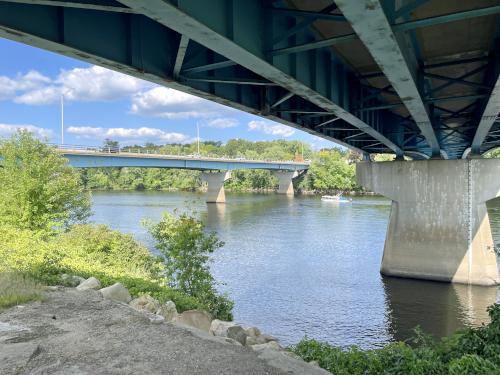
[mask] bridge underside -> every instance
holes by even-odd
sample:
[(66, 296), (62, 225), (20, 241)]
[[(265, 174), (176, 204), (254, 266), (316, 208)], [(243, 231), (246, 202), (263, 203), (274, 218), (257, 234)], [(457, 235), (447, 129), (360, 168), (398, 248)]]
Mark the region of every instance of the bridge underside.
[(199, 96), (273, 120), (337, 142), (365, 154), (388, 152), (420, 159), (439, 157), (454, 159), (469, 155), (478, 155), (500, 145), (500, 126), (496, 120), (500, 107), (498, 16), (500, 9), (498, 0), (441, 1), (437, 0), (369, 0), (351, 1), (343, 0), (231, 1), (163, 0), (94, 0), (64, 1), (0, 0), (0, 36), (70, 56)]

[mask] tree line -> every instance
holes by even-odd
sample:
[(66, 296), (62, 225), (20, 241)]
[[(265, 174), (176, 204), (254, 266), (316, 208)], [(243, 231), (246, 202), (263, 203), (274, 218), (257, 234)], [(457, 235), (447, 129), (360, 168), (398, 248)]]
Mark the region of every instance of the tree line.
[[(249, 160), (288, 161), (298, 161), (307, 160), (312, 163), (307, 174), (300, 178), (295, 185), (298, 190), (319, 192), (348, 191), (359, 189), (355, 180), (355, 169), (354, 162), (361, 159), (360, 154), (338, 148), (324, 149), (317, 151), (313, 150), (310, 145), (299, 141), (289, 141), (281, 140), (252, 142), (240, 139), (231, 139), (227, 143), (208, 141), (198, 143), (157, 145), (150, 143), (142, 145), (127, 146), (119, 149), (123, 152), (135, 152), (171, 155), (196, 155), (220, 158), (240, 158)], [(203, 187), (199, 171), (172, 169), (148, 168), (91, 168), (81, 170), (81, 176), (84, 184), (88, 189), (97, 190), (195, 190)], [(275, 189), (278, 183), (277, 179), (267, 170), (238, 170), (232, 172), (232, 177), (225, 185), (228, 190), (235, 191), (262, 191)], [(104, 146), (115, 149), (120, 146), (116, 141), (106, 140)]]

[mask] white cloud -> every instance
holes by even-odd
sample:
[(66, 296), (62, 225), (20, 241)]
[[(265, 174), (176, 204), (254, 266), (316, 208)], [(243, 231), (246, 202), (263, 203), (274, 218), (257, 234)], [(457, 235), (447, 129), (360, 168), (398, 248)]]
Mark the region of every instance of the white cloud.
[(0, 99), (12, 99), (17, 103), (32, 105), (42, 105), (57, 102), (63, 93), (66, 100), (75, 101), (110, 101), (127, 97), (141, 90), (152, 87), (152, 84), (127, 75), (97, 66), (92, 66), (88, 68), (76, 68), (68, 70), (62, 70), (54, 80), (35, 71), (31, 71), (23, 75), (19, 75), (14, 78), (0, 76)]
[(11, 99), (16, 96), (17, 93), (21, 91), (34, 90), (39, 88), (51, 82), (50, 78), (43, 75), (36, 71), (33, 70), (23, 75), (19, 74), (15, 77), (11, 78), (4, 76), (0, 76), (0, 100)]
[(159, 140), (167, 142), (185, 142), (188, 138), (186, 135), (174, 132), (166, 132), (160, 129), (147, 127), (135, 128), (109, 128), (82, 126), (72, 126), (67, 129), (67, 132), (75, 135), (78, 137), (100, 139), (110, 138), (115, 140), (120, 139), (131, 141), (157, 141)]
[(217, 118), (212, 120), (211, 120), (206, 123), (206, 126), (216, 128), (222, 129), (235, 127), (239, 125), (239, 121), (237, 119), (231, 118)]
[(209, 118), (217, 116), (223, 111), (228, 111), (225, 107), (201, 98), (172, 89), (163, 87), (156, 87), (132, 96), (131, 113), (171, 119), (204, 118)]
[(257, 131), (262, 132), (269, 135), (288, 137), (292, 136), (296, 132), (293, 128), (280, 124), (275, 124), (275, 125), (268, 123), (264, 121), (257, 121), (253, 120), (248, 123), (248, 131)]
[(0, 124), (0, 137), (9, 137), (18, 130), (23, 129), (33, 133), (36, 137), (41, 138), (49, 138), (53, 136), (52, 130), (38, 127), (33, 125), (25, 124)]

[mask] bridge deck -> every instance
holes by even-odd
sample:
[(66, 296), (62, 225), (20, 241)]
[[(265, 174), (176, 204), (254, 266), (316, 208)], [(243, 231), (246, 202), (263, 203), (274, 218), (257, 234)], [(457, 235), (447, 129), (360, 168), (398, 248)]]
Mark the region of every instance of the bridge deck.
[(57, 150), (68, 159), (71, 166), (79, 168), (114, 167), (133, 167), (156, 168), (171, 168), (201, 170), (233, 170), (256, 169), (272, 170), (297, 171), (305, 170), (309, 168), (309, 164), (289, 161), (274, 161), (225, 159), (206, 157), (135, 153), (123, 152), (107, 152), (91, 150), (75, 150), (63, 149), (65, 150)]

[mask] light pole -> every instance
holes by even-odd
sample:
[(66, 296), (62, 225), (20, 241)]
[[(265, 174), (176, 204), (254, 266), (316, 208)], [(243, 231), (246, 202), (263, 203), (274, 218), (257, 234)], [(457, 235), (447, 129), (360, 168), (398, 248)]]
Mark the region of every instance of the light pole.
[(197, 129), (197, 153), (199, 157), (200, 154), (200, 141), (199, 128), (199, 124), (198, 122), (196, 123)]
[(61, 93), (60, 103), (61, 109), (61, 145), (65, 144), (64, 143), (64, 95), (65, 94)]

